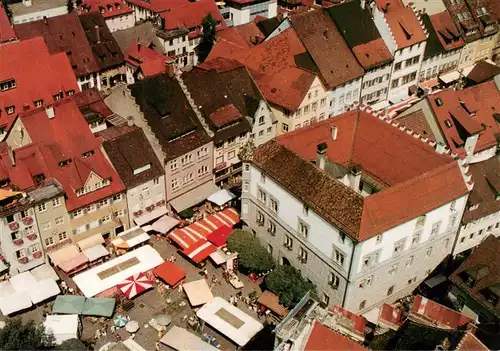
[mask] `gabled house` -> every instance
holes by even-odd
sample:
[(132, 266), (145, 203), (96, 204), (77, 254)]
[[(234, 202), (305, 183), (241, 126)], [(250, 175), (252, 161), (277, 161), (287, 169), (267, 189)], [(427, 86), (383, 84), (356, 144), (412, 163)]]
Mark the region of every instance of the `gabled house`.
[(13, 3), (9, 3), (9, 7), (12, 12), (12, 23), (17, 24), (35, 21), (44, 18), (49, 18), (62, 15), (67, 14), (67, 2), (63, 0), (25, 0)]
[(101, 13), (105, 20), (106, 24), (111, 32), (114, 32), (118, 30), (122, 30), (133, 27), (135, 24), (135, 15), (134, 10), (119, 0), (84, 0), (78, 8), (79, 14), (96, 11)]
[[(0, 73), (0, 139), (3, 139), (15, 119), (20, 113), (36, 109), (45, 106), (49, 106), (63, 97), (72, 95), (79, 90), (68, 59), (64, 53), (50, 53), (42, 37), (37, 37), (30, 39), (4, 45), (0, 45), (0, 57), (2, 57), (2, 69)], [(30, 59), (37, 56), (37, 60)]]
[(463, 172), (467, 170), (449, 156), (436, 153), (433, 146), (366, 112), (355, 110), (284, 135), (257, 148), (249, 162), (243, 165), (242, 219), (280, 264), (291, 265), (301, 270), (303, 276), (313, 282), (322, 301), (327, 305), (337, 304), (353, 313), (362, 314), (386, 302), (390, 303), (412, 291), (451, 252), (470, 189), (470, 177)]
[(124, 125), (109, 128), (97, 135), (103, 140), (102, 144), (105, 154), (119, 175), (125, 185), (127, 200), (129, 220), (131, 224), (135, 222), (136, 225), (145, 225), (167, 213), (166, 202), (164, 168), (156, 156), (144, 133), (139, 127)]
[(427, 32), (420, 16), (412, 7), (404, 5), (401, 0), (375, 0), (370, 3), (370, 7), (373, 19), (387, 47), (394, 58), (391, 76), (391, 82), (389, 87), (388, 100), (392, 102), (398, 102), (405, 99), (409, 96), (409, 89), (417, 85), (421, 66), (426, 48)]
[(453, 272), (449, 278), (452, 284), (448, 294), (449, 299), (457, 306), (462, 313), (487, 326), (488, 324), (497, 325), (500, 318), (500, 267), (497, 258), (498, 251), (500, 250), (500, 239), (491, 235), (485, 238), (485, 239), (460, 266)]
[[(69, 213), (72, 233), (68, 235), (74, 243), (96, 236), (109, 239), (129, 227), (124, 184), (109, 162), (105, 158), (95, 137), (89, 129), (87, 123), (72, 99), (64, 99), (45, 109), (39, 109), (23, 114), (16, 120), (14, 127), (6, 137), (6, 144), (14, 150), (15, 166), (10, 163), (7, 172), (10, 182), (22, 190), (34, 187), (43, 180), (53, 178), (59, 182), (64, 190), (66, 198), (65, 205)], [(37, 210), (43, 212), (48, 209), (44, 207)]]
[(160, 54), (151, 48), (142, 46), (139, 42), (134, 41), (124, 53), (125, 54), (127, 83), (132, 84), (136, 81), (165, 71), (165, 65), (168, 58)]
[(12, 42), (17, 40), (17, 38), (6, 12), (6, 11), (3, 4), (0, 4), (0, 45), (3, 45), (7, 43)]

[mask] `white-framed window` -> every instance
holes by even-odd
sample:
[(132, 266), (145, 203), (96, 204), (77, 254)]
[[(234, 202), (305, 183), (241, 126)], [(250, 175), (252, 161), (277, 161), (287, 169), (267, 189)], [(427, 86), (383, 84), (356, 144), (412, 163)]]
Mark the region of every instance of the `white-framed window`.
[(261, 211), (257, 211), (256, 217), (256, 221), (259, 226), (264, 226), (265, 222), (265, 217), (263, 213)]
[(289, 236), (288, 235), (285, 237), (284, 246), (291, 250), (293, 247), (293, 239)]
[(321, 301), (324, 306), (328, 306), (329, 304), (330, 299), (328, 295), (325, 293), (323, 293)]
[(58, 217), (57, 218), (56, 216), (55, 221), (56, 226), (62, 225), (64, 222), (64, 217), (62, 216)]
[(307, 263), (308, 258), (308, 254), (307, 250), (302, 247), (300, 247), (299, 250), (299, 254), (298, 259), (303, 263)]
[(432, 247), (428, 247), (430, 248), (427, 248), (425, 255), (426, 253), (426, 257), (430, 257), (431, 256), (433, 252), (433, 248)]
[(235, 142), (236, 138), (237, 137), (231, 137), (227, 139), (227, 144), (230, 145), (231, 145)]
[(45, 203), (41, 203), (37, 205), (38, 212), (45, 212), (47, 209)]
[(177, 164), (177, 160), (174, 160), (170, 161), (170, 170), (172, 171), (176, 170), (178, 166)]
[(378, 244), (382, 242), (382, 235), (377, 235), (376, 238), (376, 244)]
[(260, 116), (258, 120), (258, 124), (261, 125), (265, 123), (265, 118), (264, 116)]
[(361, 280), (359, 286), (360, 288), (364, 288), (371, 285), (373, 281), (373, 275), (369, 275), (369, 276)]
[(49, 246), (54, 244), (54, 238), (52, 237), (47, 237), (49, 238), (45, 238), (44, 241), (46, 246)]
[(267, 195), (263, 190), (259, 189), (258, 190), (258, 197), (259, 201), (263, 203), (264, 204), (268, 203), (267, 202)]
[(52, 203), (53, 207), (57, 207), (61, 205), (60, 198), (56, 198), (52, 200)]
[(413, 264), (414, 260), (414, 256), (409, 256), (406, 261), (406, 267), (411, 267)]
[(419, 232), (415, 232), (412, 237), (412, 245), (416, 245), (419, 244), (420, 240), (420, 235), (421, 231), (417, 231)]
[(289, 131), (289, 127), (288, 124), (282, 123), (282, 130), (283, 132), (287, 132)]
[(58, 237), (59, 241), (63, 241), (63, 240), (67, 239), (67, 234), (66, 232), (62, 232), (58, 234)]
[(398, 268), (398, 264), (392, 264), (389, 269), (389, 275), (392, 275), (396, 273)]
[(272, 235), (275, 235), (276, 233), (276, 224), (274, 222), (270, 221), (269, 222), (267, 231)]
[(51, 222), (49, 221), (45, 222), (43, 224), (43, 230), (46, 230), (44, 231), (51, 229)]
[(405, 239), (404, 239), (397, 241), (394, 245), (394, 254), (397, 255), (402, 253), (404, 249), (405, 241)]
[(122, 194), (116, 194), (114, 195), (113, 196), (113, 201), (116, 202), (121, 200), (122, 198)]
[[(232, 152), (231, 150), (228, 154), (228, 160), (230, 160), (236, 157), (236, 154), (234, 150)], [(261, 131), (262, 133), (263, 135), (263, 131)], [(261, 136), (260, 133), (259, 136)]]
[(441, 221), (437, 221), (439, 222), (433, 223), (431, 231), (431, 235), (437, 235), (439, 232), (440, 227), (441, 223)]
[(179, 187), (179, 183), (178, 178), (175, 178), (171, 180), (171, 183), (172, 189), (177, 189)]
[(309, 226), (301, 220), (299, 218), (298, 223), (298, 231), (303, 237), (307, 238), (309, 234)]
[(270, 209), (275, 213), (279, 212), (278, 211), (278, 203), (275, 199), (271, 198), (270, 199)]
[(363, 259), (363, 267), (368, 268), (368, 267), (372, 267), (374, 265), (378, 262), (379, 254), (379, 252), (376, 252), (365, 256)]
[(155, 178), (153, 181), (153, 183), (155, 186), (160, 184), (160, 179), (159, 178)]
[(333, 258), (334, 262), (335, 262), (341, 266), (345, 265), (344, 264), (345, 259), (345, 255), (340, 251), (336, 249), (334, 249), (333, 252)]

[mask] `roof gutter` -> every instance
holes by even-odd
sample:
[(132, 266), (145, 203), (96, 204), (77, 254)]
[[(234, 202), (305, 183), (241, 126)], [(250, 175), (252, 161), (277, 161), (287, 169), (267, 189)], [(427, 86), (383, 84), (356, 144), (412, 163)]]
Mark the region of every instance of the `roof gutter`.
[[(357, 244), (353, 241), (353, 248), (351, 253), (351, 257), (348, 270), (347, 278), (347, 282), (349, 282), (354, 259), (354, 254), (355, 248)], [(342, 299), (342, 307), (345, 307), (345, 303), (347, 296), (348, 284), (346, 284), (346, 288)]]

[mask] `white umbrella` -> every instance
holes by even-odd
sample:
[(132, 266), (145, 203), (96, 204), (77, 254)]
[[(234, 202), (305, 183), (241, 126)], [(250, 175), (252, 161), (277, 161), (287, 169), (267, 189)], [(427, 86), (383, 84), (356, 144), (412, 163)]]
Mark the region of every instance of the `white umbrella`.
[(171, 318), (169, 316), (165, 315), (158, 315), (153, 318), (159, 323), (157, 324), (159, 324), (163, 326), (168, 326), (171, 322)]
[(125, 327), (126, 331), (130, 333), (134, 333), (138, 331), (139, 327), (139, 323), (136, 321), (129, 321), (126, 325)]

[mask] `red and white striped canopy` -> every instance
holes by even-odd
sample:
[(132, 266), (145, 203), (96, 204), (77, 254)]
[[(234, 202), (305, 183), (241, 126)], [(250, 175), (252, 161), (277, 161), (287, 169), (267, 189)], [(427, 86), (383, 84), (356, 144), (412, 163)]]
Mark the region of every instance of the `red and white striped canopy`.
[(117, 286), (123, 293), (126, 297), (130, 299), (140, 294), (149, 289), (154, 287), (154, 282), (150, 279), (143, 273), (138, 273), (128, 278)]
[(182, 253), (194, 262), (199, 263), (206, 259), (212, 253), (218, 248), (208, 241), (200, 241), (192, 245), (188, 248), (182, 251)]

